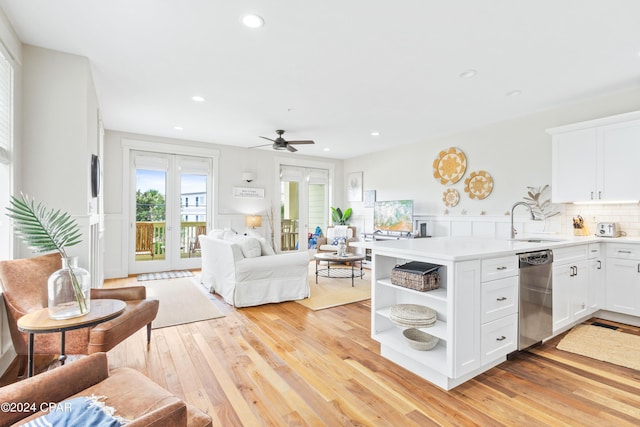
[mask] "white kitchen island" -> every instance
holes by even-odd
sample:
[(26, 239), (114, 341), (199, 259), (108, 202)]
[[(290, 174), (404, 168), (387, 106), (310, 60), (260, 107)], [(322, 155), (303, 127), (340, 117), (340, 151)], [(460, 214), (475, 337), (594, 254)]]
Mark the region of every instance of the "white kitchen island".
[[(372, 296), (371, 337), (381, 343), (381, 355), (444, 389), (449, 390), (506, 360), (506, 355), (517, 349), (518, 321), (518, 253), (588, 244), (595, 238), (572, 238), (549, 242), (535, 242), (446, 237), (442, 238), (365, 242), (357, 242), (352, 245), (372, 249)], [(439, 338), (439, 343), (433, 350), (421, 351), (410, 348), (402, 334), (403, 329), (395, 325), (389, 318), (390, 307), (396, 304), (418, 304), (427, 306), (437, 311), (436, 325), (422, 330)], [(439, 289), (422, 292), (394, 285), (390, 282), (390, 273), (394, 266), (408, 261), (420, 261), (440, 265), (441, 284)]]

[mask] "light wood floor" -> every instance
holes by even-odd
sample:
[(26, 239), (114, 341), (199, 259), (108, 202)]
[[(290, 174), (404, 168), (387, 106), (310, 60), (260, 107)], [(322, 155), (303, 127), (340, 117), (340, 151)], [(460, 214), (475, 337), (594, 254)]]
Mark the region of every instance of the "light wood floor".
[[(315, 312), (292, 302), (236, 310), (217, 299), (216, 304), (227, 316), (223, 318), (154, 330), (150, 351), (146, 350), (144, 330), (133, 336), (108, 353), (111, 368), (129, 366), (139, 370), (164, 387), (213, 416), (215, 426), (487, 426), (640, 426), (640, 372), (557, 350), (555, 346), (560, 337), (499, 366), (447, 393), (381, 357), (378, 344), (370, 338), (370, 301)], [(135, 278), (108, 282), (108, 287), (135, 283)], [(629, 327), (630, 332), (640, 334), (640, 329)]]

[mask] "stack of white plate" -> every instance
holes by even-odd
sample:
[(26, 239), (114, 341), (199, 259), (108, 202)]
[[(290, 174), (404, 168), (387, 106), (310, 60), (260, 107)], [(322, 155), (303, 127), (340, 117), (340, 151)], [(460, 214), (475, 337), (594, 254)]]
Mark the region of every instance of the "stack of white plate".
[(434, 325), (436, 321), (436, 311), (426, 306), (414, 304), (398, 304), (390, 307), (390, 318), (392, 322), (399, 326), (407, 328), (426, 328)]

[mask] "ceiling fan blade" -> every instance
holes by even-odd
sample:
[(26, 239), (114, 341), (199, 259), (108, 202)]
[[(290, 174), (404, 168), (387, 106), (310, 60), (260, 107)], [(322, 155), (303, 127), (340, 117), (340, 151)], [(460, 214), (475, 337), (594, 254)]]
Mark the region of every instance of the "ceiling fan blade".
[(300, 140), (296, 141), (288, 141), (289, 144), (315, 144), (314, 141), (310, 140)]
[(260, 145), (248, 147), (246, 148), (253, 149), (251, 148), (256, 148), (268, 146), (272, 146), (272, 144), (264, 144)]
[(288, 144), (287, 146), (287, 150), (291, 152), (295, 152), (298, 151), (296, 148)]
[(258, 137), (274, 142), (275, 142), (275, 140), (267, 137), (261, 136)]

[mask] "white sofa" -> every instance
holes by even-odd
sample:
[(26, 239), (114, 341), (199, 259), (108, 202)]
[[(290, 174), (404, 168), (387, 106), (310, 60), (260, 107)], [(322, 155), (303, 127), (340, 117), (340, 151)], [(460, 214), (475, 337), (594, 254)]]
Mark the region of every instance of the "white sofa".
[(270, 251), (262, 244), (262, 251), (255, 247), (256, 238), (241, 236), (230, 238), (217, 238), (210, 235), (200, 235), (202, 263), (202, 282), (210, 291), (218, 294), (228, 303), (236, 307), (245, 307), (308, 298), (310, 291), (308, 278), (309, 258), (308, 252), (296, 252), (267, 255)]

